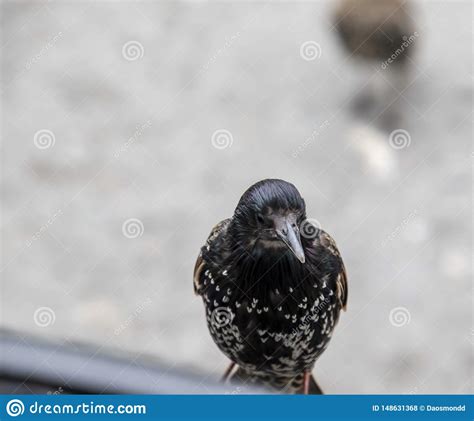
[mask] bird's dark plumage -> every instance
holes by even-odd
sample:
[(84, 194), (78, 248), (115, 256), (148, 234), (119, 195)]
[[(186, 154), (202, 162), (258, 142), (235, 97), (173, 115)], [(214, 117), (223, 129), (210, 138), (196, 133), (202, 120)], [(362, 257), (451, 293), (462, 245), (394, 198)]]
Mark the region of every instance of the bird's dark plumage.
[[(212, 231), (197, 260), (194, 273), (194, 290), (203, 298), (209, 330), (213, 339), (222, 352), (239, 367), (234, 377), (246, 382), (262, 384), (287, 393), (301, 393), (304, 373), (310, 373), (317, 359), (327, 347), (341, 310), (345, 308), (347, 301), (347, 279), (343, 263), (334, 241), (327, 233), (308, 223), (306, 216), (305, 203), (295, 186), (282, 180), (263, 180), (249, 188), (241, 198), (232, 217), (217, 224)], [(309, 390), (320, 390), (312, 378)]]

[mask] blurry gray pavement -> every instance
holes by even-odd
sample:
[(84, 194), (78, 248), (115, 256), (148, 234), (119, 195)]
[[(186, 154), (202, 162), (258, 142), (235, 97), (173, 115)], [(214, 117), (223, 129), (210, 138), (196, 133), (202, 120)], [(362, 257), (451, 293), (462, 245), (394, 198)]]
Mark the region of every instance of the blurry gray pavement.
[[(215, 223), (230, 216), (243, 190), (260, 179), (274, 177), (294, 182), (307, 202), (308, 214), (336, 239), (345, 260), (349, 278), (349, 302), (330, 345), (315, 367), (315, 374), (326, 393), (467, 393), (472, 391), (471, 373), (473, 354), (471, 266), (472, 70), (472, 2), (426, 1), (416, 3), (417, 41), (408, 86), (396, 102), (406, 143), (396, 148), (376, 118), (373, 122), (354, 117), (350, 105), (359, 90), (372, 80), (388, 74), (376, 66), (364, 65), (347, 56), (339, 44), (330, 20), (331, 2), (210, 2), (2, 1), (2, 197), (1, 325), (59, 341), (85, 341), (103, 349), (113, 348), (155, 356), (174, 366), (218, 377), (227, 363), (208, 335), (201, 301), (192, 292), (192, 271), (198, 251)], [(317, 51), (315, 60), (301, 47), (307, 42)]]

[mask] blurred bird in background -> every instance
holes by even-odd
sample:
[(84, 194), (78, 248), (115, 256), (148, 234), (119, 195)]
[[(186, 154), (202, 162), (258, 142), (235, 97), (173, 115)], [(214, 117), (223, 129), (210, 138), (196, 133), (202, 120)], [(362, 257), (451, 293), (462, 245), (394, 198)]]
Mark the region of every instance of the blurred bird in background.
[(306, 219), (305, 203), (295, 186), (283, 180), (267, 179), (254, 184), (243, 194), (232, 217), (216, 225), (201, 250), (194, 269), (194, 291), (203, 298), (209, 331), (217, 346), (232, 362), (225, 374), (225, 379), (231, 375), (235, 365), (239, 366), (232, 376), (232, 380), (264, 386), (282, 393), (322, 393), (311, 373), (316, 361), (328, 345), (341, 310), (347, 308), (347, 278), (343, 262), (334, 241), (328, 234)]
[(414, 44), (419, 35), (415, 29), (414, 22), (410, 15), (413, 11), (407, 0), (339, 0), (333, 16), (334, 26), (341, 42), (349, 56), (372, 66), (375, 71), (373, 77), (367, 87), (357, 98), (354, 104), (356, 112), (368, 115), (370, 118), (370, 113), (392, 108), (393, 113), (385, 113), (385, 124), (390, 128), (397, 125), (397, 120), (396, 100), (408, 85), (408, 70), (414, 48)]

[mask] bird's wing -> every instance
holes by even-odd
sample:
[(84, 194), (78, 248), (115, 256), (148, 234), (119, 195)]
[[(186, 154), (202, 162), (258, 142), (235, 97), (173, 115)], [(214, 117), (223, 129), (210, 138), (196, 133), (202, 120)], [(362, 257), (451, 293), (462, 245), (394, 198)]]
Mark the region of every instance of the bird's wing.
[(201, 280), (201, 274), (205, 266), (205, 262), (202, 256), (202, 253), (200, 253), (195, 264), (193, 276), (194, 291), (196, 295), (199, 295), (200, 291), (202, 287)]
[(336, 284), (338, 296), (342, 309), (345, 310), (347, 306), (348, 290), (347, 274), (342, 258), (338, 249), (335, 241), (329, 234), (322, 230), (320, 230), (318, 238), (319, 244), (329, 251), (331, 253), (338, 258), (339, 264), (339, 270), (338, 274), (336, 278)]
[(196, 295), (200, 295), (203, 288), (202, 279), (202, 274), (208, 263), (206, 259), (206, 252), (210, 250), (214, 246), (216, 241), (227, 228), (231, 220), (230, 218), (220, 222), (214, 226), (211, 232), (206, 241), (206, 244), (202, 248), (199, 254), (195, 264), (193, 277), (194, 291)]

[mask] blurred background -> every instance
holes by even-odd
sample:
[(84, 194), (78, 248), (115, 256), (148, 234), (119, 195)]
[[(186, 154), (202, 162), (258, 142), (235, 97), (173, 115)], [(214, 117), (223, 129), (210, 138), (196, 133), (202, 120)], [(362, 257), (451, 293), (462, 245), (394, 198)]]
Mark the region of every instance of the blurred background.
[(409, 58), (377, 57), (370, 60), (345, 46), (340, 25), (347, 13), (336, 10), (337, 1), (292, 2), (1, 1), (2, 118), (1, 327), (65, 344), (87, 343), (98, 351), (124, 352), (133, 364), (139, 356), (160, 359), (171, 371), (180, 368), (203, 378), (219, 378), (228, 363), (208, 335), (202, 302), (193, 294), (192, 273), (197, 254), (214, 224), (231, 215), (242, 192), (262, 178), (281, 178), (295, 183), (307, 203), (308, 214), (337, 240), (349, 275), (349, 302), (330, 345), (313, 370), (325, 393), (471, 393), (473, 364), (471, 219), (472, 117), (472, 3), (468, 1), (414, 1), (403, 20), (409, 23)]

